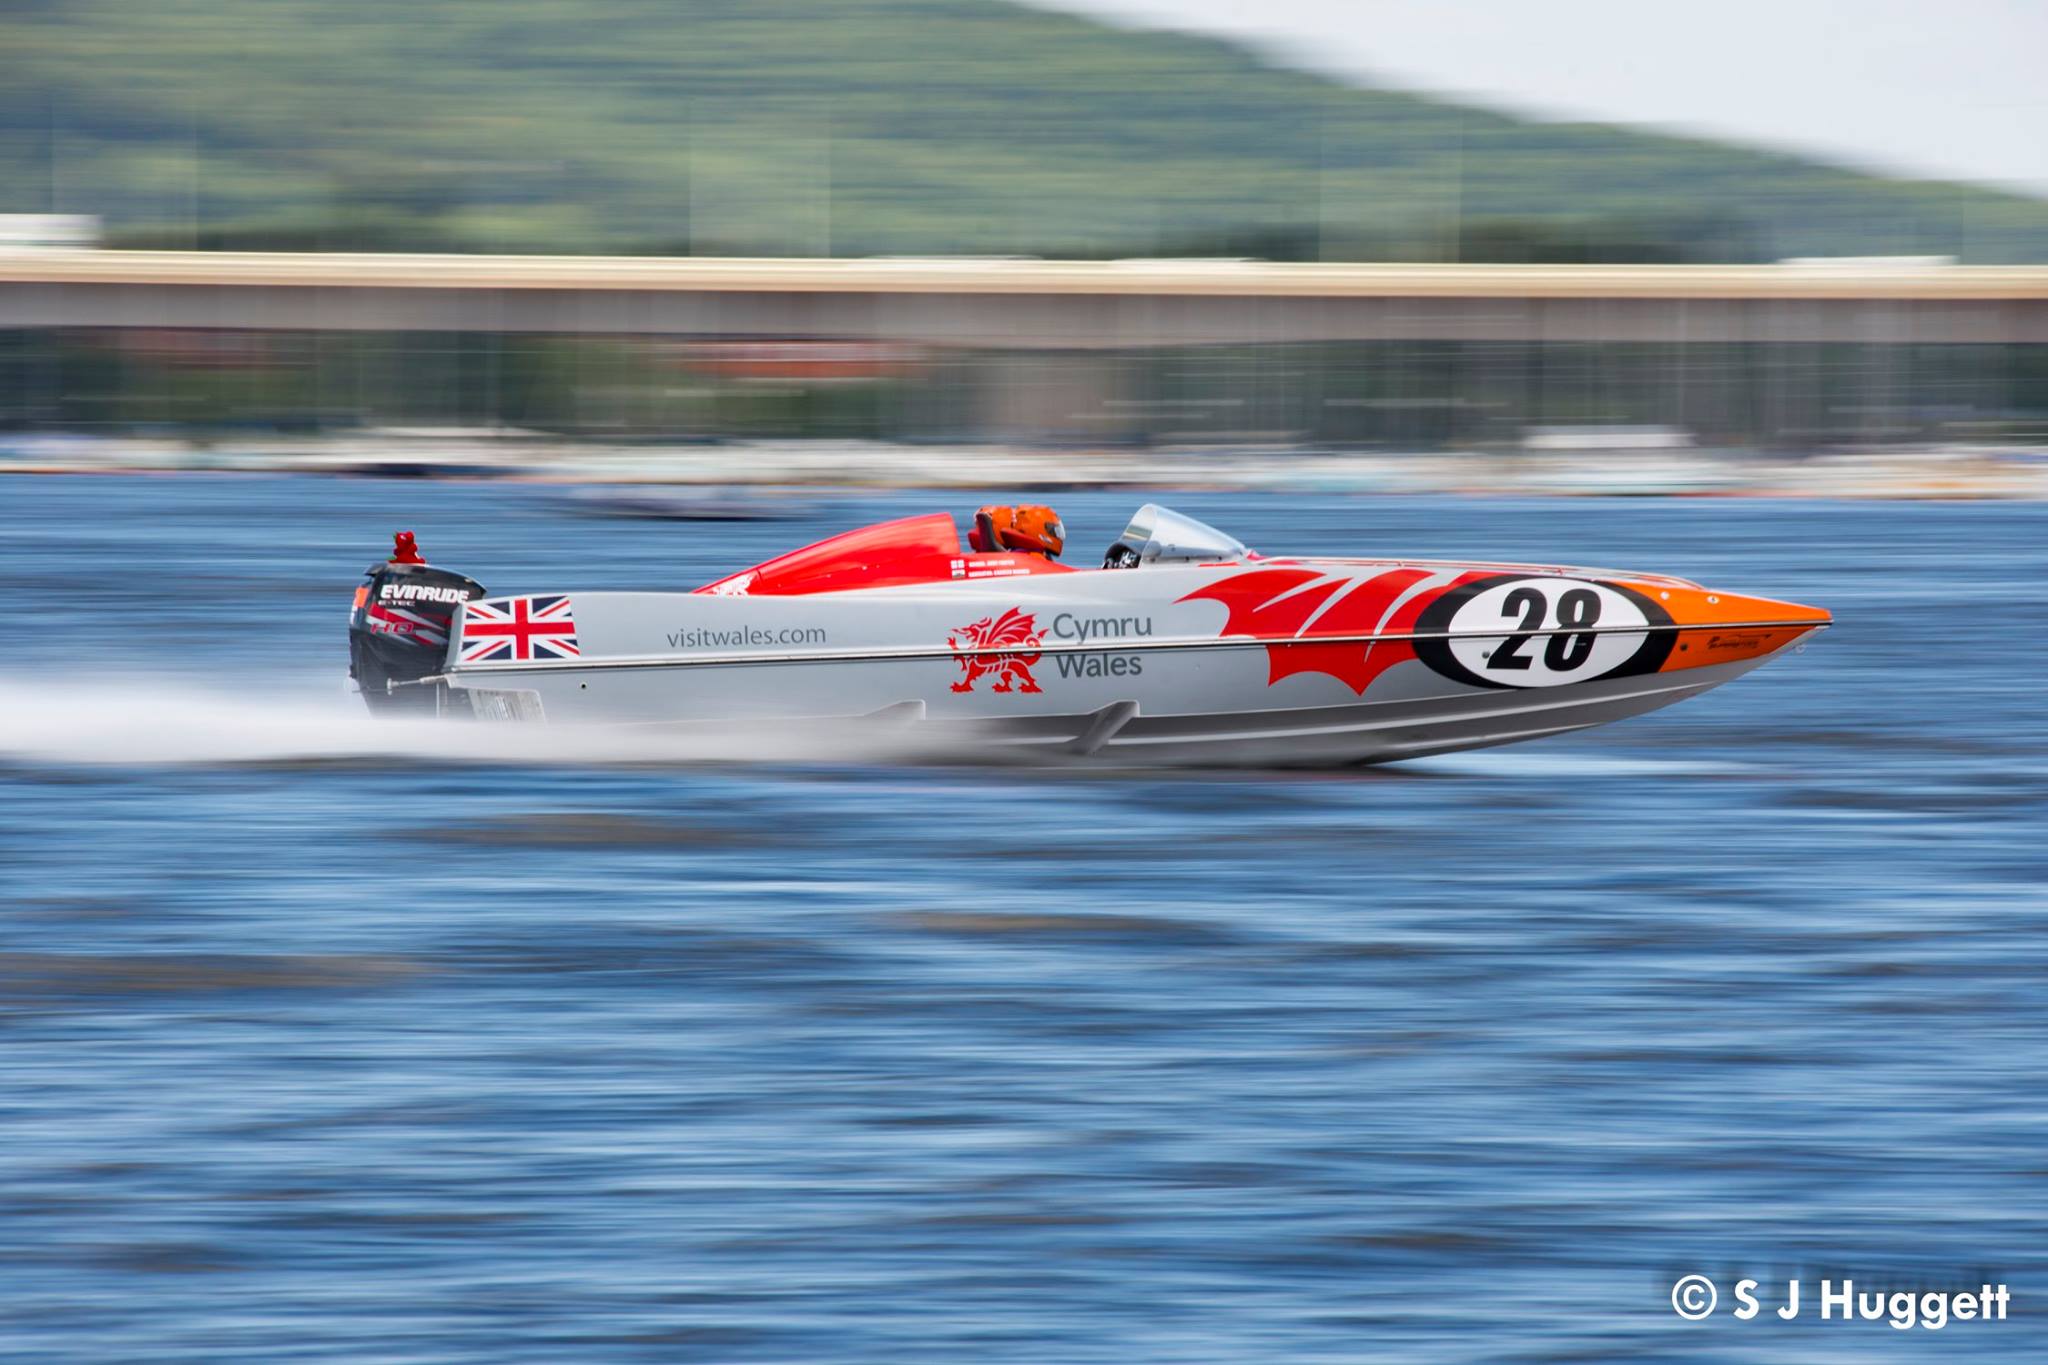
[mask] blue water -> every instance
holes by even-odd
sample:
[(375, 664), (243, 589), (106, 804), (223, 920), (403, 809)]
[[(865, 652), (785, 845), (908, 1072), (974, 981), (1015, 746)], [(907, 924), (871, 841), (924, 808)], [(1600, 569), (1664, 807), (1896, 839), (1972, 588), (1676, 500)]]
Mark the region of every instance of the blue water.
[[(1834, 608), (1839, 628), (1730, 687), (1661, 714), (1568, 739), (1363, 772), (1069, 773), (478, 751), (370, 724), (338, 690), (349, 591), (396, 526), (495, 589), (691, 585), (812, 535), (951, 499), (845, 496), (798, 524), (680, 525), (576, 518), (534, 487), (191, 477), (0, 480), (0, 567), (13, 622), (0, 693), (0, 1356), (32, 1361), (1140, 1361), (2037, 1358), (2047, 1349), (2048, 733), (2041, 697), (2048, 517), (2039, 507), (1185, 496), (1171, 500), (1269, 550), (1374, 550), (1623, 564)], [(1882, 1324), (1729, 1318), (1741, 1276), (2012, 1289), (2013, 1320), (1907, 1333)], [(1079, 545), (1107, 543), (1134, 497), (1058, 496)], [(1692, 1271), (1721, 1282), (1721, 1311), (1694, 1325), (1671, 1312), (1671, 1282)]]

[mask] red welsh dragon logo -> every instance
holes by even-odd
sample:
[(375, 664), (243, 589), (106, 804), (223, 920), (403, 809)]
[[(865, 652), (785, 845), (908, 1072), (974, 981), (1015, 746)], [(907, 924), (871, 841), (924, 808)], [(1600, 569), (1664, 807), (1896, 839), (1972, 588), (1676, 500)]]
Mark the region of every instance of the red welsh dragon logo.
[[(993, 677), (992, 692), (1041, 693), (1031, 670), (1040, 661), (1042, 640), (1033, 616), (1013, 607), (999, 616), (987, 617), (949, 633), (948, 646), (955, 650), (975, 652), (954, 655), (963, 670), (964, 678), (950, 686), (954, 693), (972, 692), (978, 679)], [(981, 651), (1000, 650), (1015, 652), (990, 653)]]

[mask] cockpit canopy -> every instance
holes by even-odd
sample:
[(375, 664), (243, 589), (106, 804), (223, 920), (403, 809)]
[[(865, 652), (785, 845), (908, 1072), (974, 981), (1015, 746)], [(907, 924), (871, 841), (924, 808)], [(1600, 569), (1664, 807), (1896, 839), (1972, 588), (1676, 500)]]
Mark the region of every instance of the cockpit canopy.
[[(726, 596), (791, 596), (869, 588), (1072, 573), (1077, 570), (1046, 555), (1002, 550), (964, 551), (952, 516), (939, 512), (870, 525), (805, 546), (699, 588), (698, 593)], [(1243, 543), (1195, 519), (1149, 503), (1135, 513), (1104, 567), (1135, 568), (1154, 563), (1232, 561), (1246, 558), (1251, 553)]]
[(1147, 503), (1137, 511), (1119, 538), (1120, 542), (1134, 552), (1140, 565), (1164, 561), (1219, 561), (1245, 559), (1252, 553), (1243, 542), (1194, 518), (1156, 504)]

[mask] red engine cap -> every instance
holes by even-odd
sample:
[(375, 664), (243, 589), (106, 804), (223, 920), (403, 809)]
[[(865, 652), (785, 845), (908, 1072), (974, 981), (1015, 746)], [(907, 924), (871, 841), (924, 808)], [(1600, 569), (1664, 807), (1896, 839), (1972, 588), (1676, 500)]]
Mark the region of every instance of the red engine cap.
[(394, 551), (389, 562), (403, 564), (426, 564), (418, 550), (414, 533), (410, 531), (397, 531), (394, 536)]

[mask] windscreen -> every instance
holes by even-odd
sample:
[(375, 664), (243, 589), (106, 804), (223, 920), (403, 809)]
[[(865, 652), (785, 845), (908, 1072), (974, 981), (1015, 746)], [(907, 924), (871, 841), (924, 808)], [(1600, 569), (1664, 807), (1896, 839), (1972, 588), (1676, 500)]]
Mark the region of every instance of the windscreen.
[(1146, 504), (1137, 511), (1119, 539), (1137, 553), (1140, 563), (1163, 561), (1208, 561), (1242, 559), (1250, 554), (1248, 547), (1239, 540), (1196, 519), (1155, 504)]

